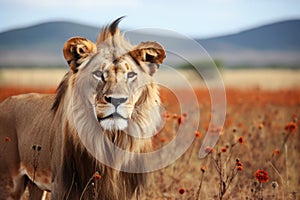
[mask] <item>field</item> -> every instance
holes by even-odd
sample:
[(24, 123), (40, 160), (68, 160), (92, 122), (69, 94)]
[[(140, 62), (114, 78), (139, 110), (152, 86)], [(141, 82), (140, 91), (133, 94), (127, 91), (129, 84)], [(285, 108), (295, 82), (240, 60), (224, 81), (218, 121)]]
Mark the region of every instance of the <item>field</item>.
[[(171, 92), (168, 88), (161, 88), (161, 96), (165, 110), (162, 114), (165, 121), (164, 129), (155, 136), (154, 141), (156, 148), (162, 148), (175, 138), (180, 126), (185, 126), (187, 134), (195, 134), (195, 139), (187, 151), (172, 164), (162, 169), (150, 173), (150, 183), (146, 190), (146, 196), (142, 199), (286, 199), (300, 199), (300, 175), (299, 171), (300, 165), (300, 102), (299, 71), (276, 70), (248, 71), (226, 71), (222, 72), (226, 89), (226, 119), (223, 127), (214, 127), (213, 134), (220, 136), (216, 146), (204, 148), (209, 155), (199, 160), (198, 153), (206, 135), (209, 125), (212, 114), (209, 92), (202, 82), (194, 88), (200, 111), (189, 102), (190, 98), (188, 95), (183, 101), (179, 102), (174, 94), (186, 94), (185, 89), (179, 87)], [(32, 72), (25, 73), (13, 71), (13, 72), (0, 72), (0, 101), (11, 95), (30, 92), (53, 93), (64, 72), (55, 72), (50, 82), (44, 78), (37, 80), (30, 76), (34, 76)], [(180, 111), (181, 102), (191, 106), (188, 110)], [(199, 111), (201, 115), (200, 121), (195, 121), (195, 116)], [(50, 72), (36, 72), (44, 75), (51, 78)], [(199, 125), (197, 130), (192, 128), (195, 124)], [(159, 78), (168, 79), (166, 74)], [(21, 78), (15, 74), (22, 74), (25, 76)], [(189, 81), (195, 82), (194, 78)]]

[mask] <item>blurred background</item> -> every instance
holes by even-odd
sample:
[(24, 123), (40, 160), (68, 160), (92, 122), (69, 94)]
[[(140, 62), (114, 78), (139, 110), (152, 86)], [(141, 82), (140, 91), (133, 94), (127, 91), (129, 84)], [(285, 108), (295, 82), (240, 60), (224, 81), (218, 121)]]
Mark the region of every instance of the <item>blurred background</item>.
[[(226, 86), (231, 87), (235, 86), (242, 87), (255, 86), (272, 88), (283, 87), (296, 87), (298, 82), (300, 62), (300, 2), (295, 0), (256, 0), (250, 1), (242, 0), (178, 1), (174, 1), (116, 0), (107, 1), (103, 0), (46, 0), (39, 2), (32, 0), (0, 0), (0, 85), (15, 85), (52, 86), (56, 85), (68, 69), (62, 55), (62, 48), (65, 41), (72, 36), (82, 36), (95, 41), (99, 32), (104, 25), (123, 15), (127, 16), (120, 25), (122, 31), (147, 28), (168, 30), (178, 33), (194, 40), (200, 44), (212, 58), (221, 71)], [(178, 40), (172, 44), (193, 56), (197, 63), (204, 65), (204, 61), (193, 54), (193, 50)], [(188, 63), (173, 61), (172, 67), (182, 70), (189, 70), (194, 68)], [(184, 73), (188, 78), (192, 79), (191, 73)], [(51, 69), (51, 74), (45, 71)]]

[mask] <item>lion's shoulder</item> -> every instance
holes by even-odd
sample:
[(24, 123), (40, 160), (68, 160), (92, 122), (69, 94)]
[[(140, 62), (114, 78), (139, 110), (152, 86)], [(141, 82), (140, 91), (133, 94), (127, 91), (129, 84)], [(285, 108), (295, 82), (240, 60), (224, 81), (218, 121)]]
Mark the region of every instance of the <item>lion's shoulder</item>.
[(12, 96), (7, 98), (7, 99), (0, 103), (0, 108), (1, 112), (12, 115), (12, 114), (16, 116), (20, 115), (25, 116), (33, 116), (34, 114), (41, 113), (49, 112), (51, 111), (51, 107), (55, 97), (53, 94), (45, 94), (31, 93), (27, 93), (29, 94), (24, 94)]

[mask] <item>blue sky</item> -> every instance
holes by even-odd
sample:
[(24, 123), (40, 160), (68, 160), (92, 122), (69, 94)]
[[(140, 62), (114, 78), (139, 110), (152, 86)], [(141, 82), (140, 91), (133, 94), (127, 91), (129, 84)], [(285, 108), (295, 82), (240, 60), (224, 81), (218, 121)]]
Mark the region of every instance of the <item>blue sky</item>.
[(121, 23), (121, 28), (131, 29), (140, 28), (155, 28), (168, 29), (189, 36), (202, 38), (232, 33), (268, 23), (289, 19), (300, 19), (300, 0), (196, 0), (131, 0), (34, 0), (0, 0), (0, 32), (15, 28), (27, 26), (42, 22), (63, 20), (82, 23), (100, 27), (120, 16), (126, 15), (128, 17)]

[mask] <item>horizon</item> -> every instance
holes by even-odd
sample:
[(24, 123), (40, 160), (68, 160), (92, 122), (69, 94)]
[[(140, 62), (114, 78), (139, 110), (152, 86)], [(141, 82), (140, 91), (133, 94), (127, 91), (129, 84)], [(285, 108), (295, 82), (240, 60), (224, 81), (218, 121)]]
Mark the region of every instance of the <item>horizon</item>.
[[(85, 23), (78, 22), (69, 20), (55, 20), (51, 21), (47, 21), (38, 23), (31, 24), (13, 28), (8, 30), (2, 31), (0, 31), (0, 34), (13, 31), (25, 29), (51, 23), (70, 23), (79, 25), (84, 26), (88, 26), (92, 28), (98, 28), (97, 26)], [(236, 32), (229, 33), (221, 35), (216, 35), (205, 37), (194, 37), (195, 39), (199, 39), (203, 40), (207, 39), (220, 37), (232, 35), (237, 34), (254, 29), (260, 28), (265, 26), (269, 26), (270, 25), (284, 22), (299, 21), (300, 21), (300, 18), (291, 18), (293, 19), (288, 19), (276, 21), (264, 24), (257, 25), (253, 27), (249, 27), (245, 29), (240, 30)], [(121, 28), (125, 31), (129, 30), (129, 31), (133, 30), (129, 28), (125, 26)], [(99, 27), (100, 28), (101, 28), (105, 26), (107, 24), (104, 24)]]
[(96, 27), (100, 27), (123, 15), (127, 16), (126, 21), (122, 27), (128, 29), (157, 28), (170, 30), (195, 38), (207, 38), (238, 33), (245, 30), (265, 25), (288, 20), (296, 20), (300, 19), (300, 2), (294, 0), (280, 1), (282, 0), (264, 1), (254, 0), (250, 2), (242, 0), (214, 0), (203, 2), (192, 0), (187, 3), (178, 1), (166, 1), (153, 3), (143, 0), (112, 0), (108, 2), (103, 0), (86, 0), (88, 1), (75, 0), (70, 4), (69, 0), (46, 0), (39, 4), (32, 0), (3, 0), (0, 4), (0, 18), (5, 19), (0, 25), (0, 32), (5, 32), (11, 30), (43, 23), (57, 21), (66, 21)]

